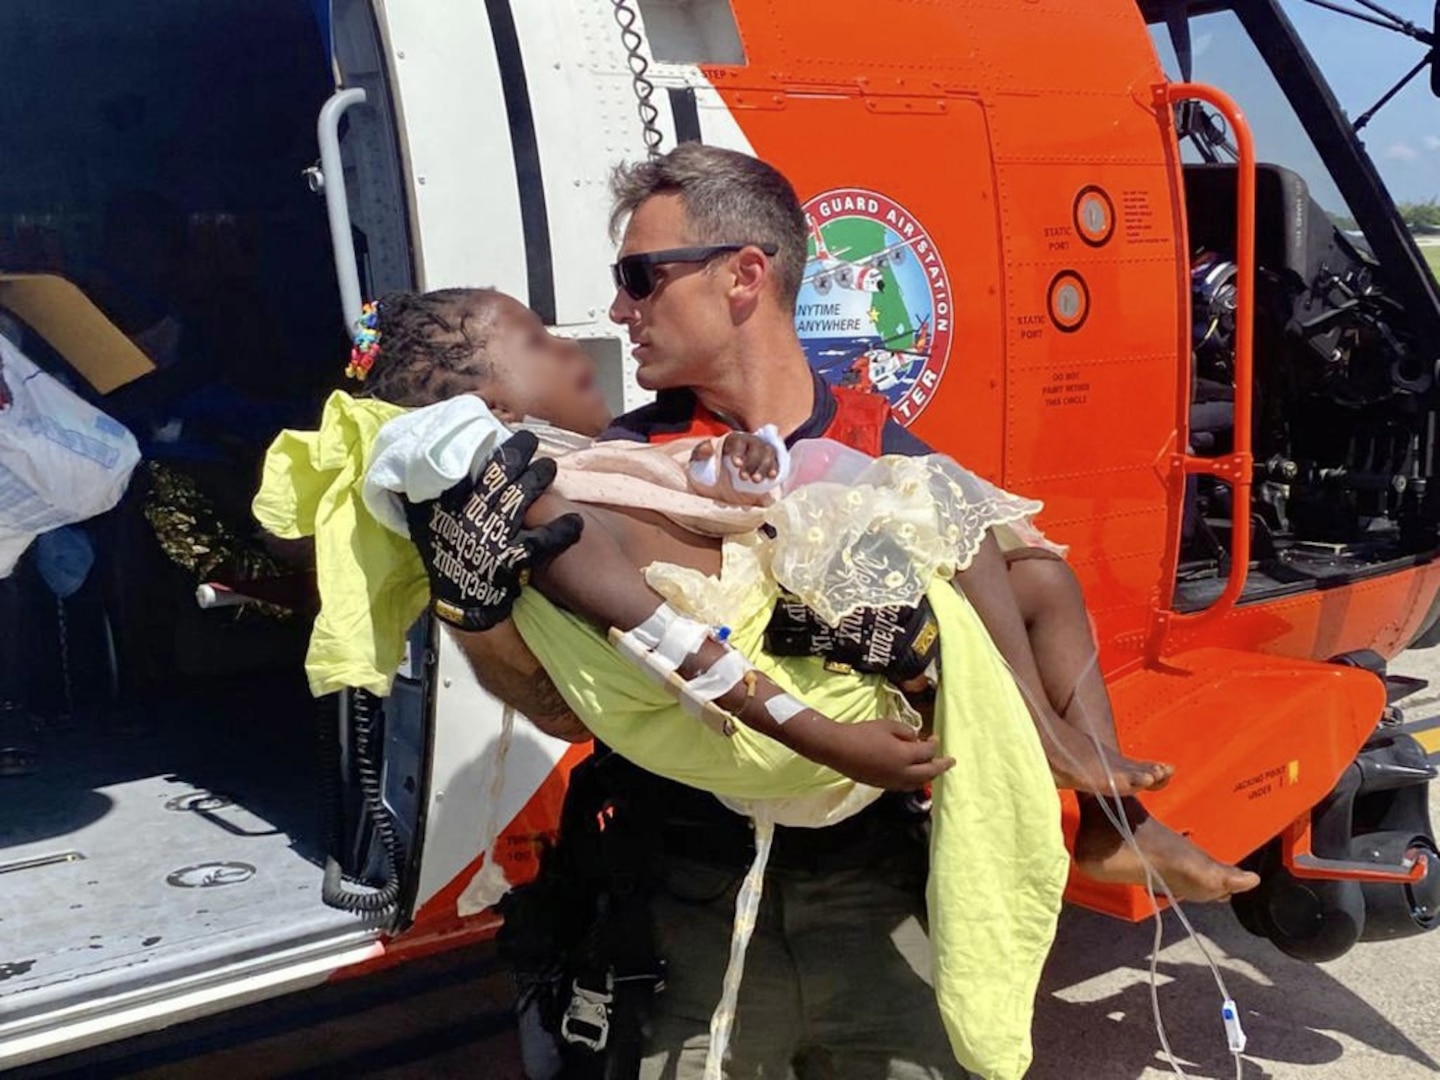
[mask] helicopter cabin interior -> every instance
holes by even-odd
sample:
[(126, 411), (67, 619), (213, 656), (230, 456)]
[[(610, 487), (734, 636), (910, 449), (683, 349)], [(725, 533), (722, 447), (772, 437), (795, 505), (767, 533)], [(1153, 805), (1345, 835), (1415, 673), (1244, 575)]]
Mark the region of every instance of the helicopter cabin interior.
[[(1435, 464), (1434, 361), (1419, 344), (1436, 333), (1436, 287), (1348, 120), (1273, 0), (1235, 0), (1229, 3), (1141, 3), (1167, 76), (1217, 85), (1238, 101), (1251, 127), (1257, 152), (1252, 446), (1255, 464), (1249, 520), (1251, 551), (1242, 604), (1339, 586), (1431, 559), (1437, 547), (1440, 495), (1429, 482)], [(1176, 109), (1191, 260), (1192, 340), (1190, 453), (1218, 457), (1234, 448), (1236, 312), (1236, 147), (1222, 117), (1197, 103)], [(1174, 596), (1177, 611), (1201, 611), (1225, 589), (1236, 516), (1230, 485), (1212, 475), (1189, 478)], [(1178, 9), (1189, 16), (1172, 25)]]
[[(304, 595), (283, 604), (200, 607), (196, 588), (207, 581), (294, 577), (293, 555), (265, 542), (248, 510), (265, 448), (281, 427), (312, 427), (324, 397), (341, 383), (348, 348), (338, 315), (336, 278), (324, 206), (302, 175), (316, 161), (315, 116), (332, 91), (332, 37), (342, 33), (356, 69), (378, 79), (378, 45), (369, 5), (298, 0), (80, 0), (65, 4), (23, 0), (0, 8), (0, 58), (8, 74), (0, 105), (7, 154), (0, 172), (0, 269), (62, 274), (156, 361), (156, 370), (103, 395), (13, 311), (3, 327), (23, 354), (134, 433), (144, 456), (117, 508), (66, 530), (76, 569), (58, 593), (44, 553), (32, 546), (0, 585), (0, 969), (6, 1003), (3, 1030), (15, 1032), (54, 1010), (220, 969), (225, 961), (375, 928), (395, 905), (392, 884), (386, 911), (354, 913), (322, 902), (322, 869), (333, 850), (350, 874), (377, 887), (394, 881), (414, 830), (423, 745), (420, 683), (403, 679), (385, 714), (311, 699), (301, 670), (309, 629)], [(398, 150), (384, 131), (383, 107), (352, 111), (345, 134), (350, 183), (398, 191)], [(403, 214), (392, 207), (379, 228), (354, 230), (367, 290), (409, 285)], [(360, 825), (362, 776), (390, 808), (385, 838)], [(330, 893), (378, 895), (345, 883)]]

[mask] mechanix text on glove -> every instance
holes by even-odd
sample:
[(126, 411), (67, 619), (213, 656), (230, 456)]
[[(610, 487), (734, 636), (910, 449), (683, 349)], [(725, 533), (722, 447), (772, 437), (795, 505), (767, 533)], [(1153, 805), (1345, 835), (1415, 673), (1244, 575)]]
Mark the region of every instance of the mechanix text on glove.
[(856, 610), (833, 628), (793, 596), (779, 599), (765, 633), (765, 649), (773, 655), (820, 656), (839, 669), (852, 669), (863, 673), (880, 674), (898, 684), (919, 676), (935, 660), (939, 649), (938, 625), (928, 600), (922, 599), (916, 607), (900, 606)]
[(519, 432), (500, 446), (485, 465), (477, 482), (462, 481), (433, 501), (406, 505), (410, 533), (429, 575), (434, 613), (443, 620), (465, 630), (486, 630), (506, 620), (533, 567), (559, 554), (578, 540), (583, 524), (578, 514), (566, 514), (543, 526), (524, 528), (524, 514), (555, 478), (555, 463), (549, 459), (531, 461), (539, 443), (532, 432)]

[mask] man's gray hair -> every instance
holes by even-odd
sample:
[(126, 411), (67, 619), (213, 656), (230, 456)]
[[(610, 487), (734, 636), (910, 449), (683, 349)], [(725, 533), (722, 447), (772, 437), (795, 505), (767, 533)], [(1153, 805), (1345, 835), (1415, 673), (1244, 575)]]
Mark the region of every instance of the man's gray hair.
[(790, 183), (772, 166), (746, 154), (697, 143), (682, 143), (665, 155), (647, 161), (616, 166), (611, 181), (614, 203), (610, 220), (612, 237), (618, 237), (622, 223), (646, 200), (660, 194), (678, 193), (687, 218), (689, 239), (696, 244), (746, 243), (775, 245), (777, 252), (773, 259), (779, 295), (786, 309), (793, 311), (802, 280), (806, 257), (808, 227), (803, 209)]

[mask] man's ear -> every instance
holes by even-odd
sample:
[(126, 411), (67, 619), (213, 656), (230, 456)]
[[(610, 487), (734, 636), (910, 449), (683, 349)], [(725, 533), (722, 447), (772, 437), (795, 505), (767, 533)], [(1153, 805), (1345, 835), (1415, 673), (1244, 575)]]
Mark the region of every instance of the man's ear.
[(734, 276), (731, 293), (733, 299), (752, 305), (763, 293), (769, 284), (774, 270), (766, 256), (756, 246), (747, 246), (733, 256), (731, 265)]

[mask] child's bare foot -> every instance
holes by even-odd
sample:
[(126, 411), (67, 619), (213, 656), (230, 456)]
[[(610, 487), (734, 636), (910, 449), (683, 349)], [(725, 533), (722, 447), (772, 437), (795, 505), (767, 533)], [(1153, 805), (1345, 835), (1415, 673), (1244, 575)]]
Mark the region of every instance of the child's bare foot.
[[(1235, 893), (1246, 892), (1259, 884), (1260, 876), (1214, 859), (1186, 837), (1149, 815), (1137, 801), (1128, 798), (1124, 804), (1137, 844), (1156, 873), (1163, 877), (1177, 899), (1194, 902), (1223, 901)], [(1083, 799), (1074, 855), (1078, 869), (1088, 877), (1101, 882), (1124, 884), (1145, 884), (1145, 870), (1135, 850), (1125, 842), (1095, 799)]]
[(1048, 732), (1043, 724), (1040, 729), (1042, 743), (1057, 787), (1093, 794), (1129, 796), (1144, 791), (1161, 789), (1174, 774), (1174, 767), (1168, 764), (1132, 760), (1115, 750), (1098, 743), (1068, 723), (1053, 724)]

